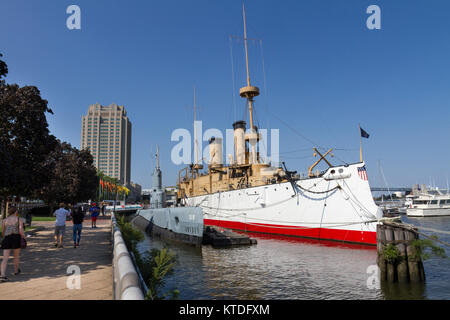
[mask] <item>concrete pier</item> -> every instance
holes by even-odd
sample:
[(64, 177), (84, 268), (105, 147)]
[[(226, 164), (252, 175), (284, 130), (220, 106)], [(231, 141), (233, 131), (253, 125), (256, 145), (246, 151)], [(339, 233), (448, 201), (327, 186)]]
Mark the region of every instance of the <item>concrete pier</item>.
[[(83, 224), (80, 247), (74, 249), (72, 237), (72, 222), (67, 222), (64, 240), (64, 248), (54, 248), (54, 222), (37, 222), (32, 225), (45, 227), (44, 229), (35, 233), (32, 237), (27, 238), (28, 247), (20, 252), (20, 268), (22, 273), (16, 276), (13, 275), (14, 269), (12, 253), (10, 256), (6, 275), (10, 280), (0, 284), (0, 300), (114, 300), (113, 287), (111, 229), (111, 217), (100, 217), (97, 221), (97, 229), (91, 229), (91, 219), (86, 219)], [(79, 277), (75, 274), (80, 271)]]

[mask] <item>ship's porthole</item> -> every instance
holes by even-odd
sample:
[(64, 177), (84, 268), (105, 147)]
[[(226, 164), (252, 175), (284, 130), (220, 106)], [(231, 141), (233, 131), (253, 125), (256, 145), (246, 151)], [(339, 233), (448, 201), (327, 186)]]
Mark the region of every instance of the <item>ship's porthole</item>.
[(330, 174), (331, 172), (331, 174), (335, 174), (335, 170), (331, 170)]
[(343, 173), (343, 169), (341, 169), (343, 168), (339, 169), (339, 173)]

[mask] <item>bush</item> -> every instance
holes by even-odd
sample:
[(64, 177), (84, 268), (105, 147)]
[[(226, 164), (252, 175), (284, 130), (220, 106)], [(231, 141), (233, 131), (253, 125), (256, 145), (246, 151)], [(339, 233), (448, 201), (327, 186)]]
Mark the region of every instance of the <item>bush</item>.
[(388, 244), (383, 247), (383, 256), (386, 261), (391, 264), (395, 264), (394, 265), (398, 264), (402, 261), (403, 257), (401, 256), (399, 251), (397, 247), (396, 246), (392, 244)]
[(174, 299), (178, 298), (179, 292), (176, 288), (164, 293), (159, 292), (165, 284), (164, 278), (169, 275), (173, 274), (173, 268), (176, 262), (175, 255), (165, 248), (160, 250), (154, 249), (145, 257), (140, 259), (140, 269), (143, 277), (148, 287), (148, 291), (146, 295), (146, 300), (162, 300), (168, 297)]
[(144, 236), (141, 231), (138, 230), (134, 228), (130, 222), (126, 222), (124, 216), (120, 216), (117, 218), (117, 222), (121, 231), (123, 238), (128, 249), (134, 253), (137, 251), (136, 248), (137, 243), (143, 240), (144, 240)]
[(117, 222), (128, 250), (132, 252), (136, 260), (136, 264), (148, 288), (148, 291), (146, 295), (146, 300), (162, 300), (167, 298), (174, 299), (178, 298), (179, 292), (176, 288), (164, 293), (160, 292), (165, 283), (164, 278), (169, 275), (173, 274), (173, 268), (176, 262), (175, 255), (165, 248), (160, 250), (153, 249), (143, 256), (140, 253), (136, 248), (138, 242), (144, 240), (144, 236), (141, 231), (134, 228), (131, 223), (126, 221), (124, 216), (117, 215)]
[[(416, 239), (412, 241), (411, 245), (415, 248), (417, 256), (417, 258), (421, 257), (424, 261), (432, 257), (430, 256), (434, 256), (442, 258), (447, 258), (445, 251), (446, 250), (441, 247), (437, 246), (431, 239)], [(437, 236), (434, 235), (430, 237), (434, 240), (438, 240)]]

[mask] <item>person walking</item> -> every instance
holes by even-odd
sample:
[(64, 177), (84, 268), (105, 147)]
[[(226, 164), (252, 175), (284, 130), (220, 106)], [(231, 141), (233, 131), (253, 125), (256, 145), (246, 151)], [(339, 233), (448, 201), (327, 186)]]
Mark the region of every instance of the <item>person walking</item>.
[(105, 202), (102, 202), (101, 207), (102, 216), (105, 216), (105, 212), (106, 206)]
[(80, 245), (81, 234), (82, 230), (82, 224), (85, 216), (82, 207), (78, 206), (73, 208), (72, 218), (73, 224), (73, 234), (74, 248), (78, 248), (76, 247)]
[(95, 204), (97, 203), (93, 203), (90, 209), (89, 210), (91, 213), (91, 227), (93, 228), (97, 228), (96, 224), (97, 218), (98, 217), (100, 212), (100, 208)]
[(64, 203), (60, 203), (58, 211), (57, 209), (53, 214), (53, 216), (56, 216), (55, 231), (55, 236), (54, 234), (55, 242), (55, 247), (58, 247), (63, 248), (63, 238), (65, 233), (66, 221), (67, 217), (70, 217), (70, 213), (69, 211), (65, 209), (65, 207)]
[(3, 250), (3, 258), (0, 269), (1, 269), (0, 276), (0, 282), (4, 282), (9, 280), (6, 276), (6, 271), (10, 253), (13, 249), (14, 261), (14, 275), (17, 275), (21, 273), (19, 266), (20, 258), (19, 259), (21, 248), (21, 237), (25, 238), (23, 222), (19, 217), (17, 208), (13, 207), (8, 209), (8, 214), (7, 218), (2, 221), (2, 234), (3, 240), (1, 246)]

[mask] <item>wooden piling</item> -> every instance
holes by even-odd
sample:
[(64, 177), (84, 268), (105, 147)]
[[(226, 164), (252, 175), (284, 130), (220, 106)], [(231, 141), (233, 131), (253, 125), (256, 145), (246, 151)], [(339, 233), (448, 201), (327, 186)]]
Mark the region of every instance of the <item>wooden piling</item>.
[(385, 258), (384, 260), (383, 252), (384, 244), (386, 239), (385, 234), (385, 225), (381, 224), (377, 224), (377, 254), (378, 252), (377, 259), (377, 263), (380, 270), (380, 281), (385, 281), (387, 278), (387, 264)]
[(413, 240), (417, 239), (417, 234), (410, 230), (406, 230), (405, 233), (405, 237), (408, 242), (406, 249), (407, 251), (408, 266), (409, 272), (410, 281), (414, 283), (417, 283), (422, 281), (421, 271), (420, 268), (420, 264), (421, 260), (416, 249), (411, 243)]
[(399, 228), (395, 228), (394, 231), (394, 236), (395, 240), (397, 243), (396, 247), (399, 252), (400, 256), (397, 267), (397, 272), (398, 282), (401, 283), (408, 283), (409, 281), (409, 275), (407, 258), (406, 249), (405, 236), (405, 232), (403, 229)]
[[(387, 281), (390, 282), (395, 282), (397, 277), (396, 276), (396, 266), (392, 263), (387, 263)], [(393, 227), (390, 226), (386, 226), (385, 229), (386, 245), (387, 245), (394, 242), (394, 232)]]
[[(395, 282), (404, 283), (419, 283), (425, 281), (425, 273), (420, 255), (412, 244), (413, 240), (418, 239), (418, 234), (415, 229), (411, 229), (411, 227), (400, 223), (394, 223), (385, 222), (377, 226), (377, 249), (378, 255), (377, 262), (380, 269), (380, 280), (391, 283)], [(390, 249), (390, 258), (385, 257), (385, 249), (390, 245), (395, 247), (399, 257)]]

